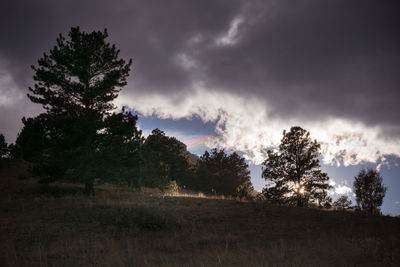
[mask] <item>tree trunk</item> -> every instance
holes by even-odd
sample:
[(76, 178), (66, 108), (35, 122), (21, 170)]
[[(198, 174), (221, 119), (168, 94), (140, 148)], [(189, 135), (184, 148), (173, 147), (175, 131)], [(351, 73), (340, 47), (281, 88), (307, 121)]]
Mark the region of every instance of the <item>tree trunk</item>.
[(301, 196), (298, 195), (297, 198), (297, 205), (298, 207), (302, 207), (302, 203)]

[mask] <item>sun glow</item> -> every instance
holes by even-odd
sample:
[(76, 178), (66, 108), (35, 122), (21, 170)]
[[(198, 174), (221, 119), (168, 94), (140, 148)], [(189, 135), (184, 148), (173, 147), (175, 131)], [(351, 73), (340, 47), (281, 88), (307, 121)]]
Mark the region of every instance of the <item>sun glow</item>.
[(296, 182), (294, 187), (295, 191), (299, 194), (304, 194), (305, 191), (305, 187), (304, 187), (302, 182), (298, 183), (299, 182)]

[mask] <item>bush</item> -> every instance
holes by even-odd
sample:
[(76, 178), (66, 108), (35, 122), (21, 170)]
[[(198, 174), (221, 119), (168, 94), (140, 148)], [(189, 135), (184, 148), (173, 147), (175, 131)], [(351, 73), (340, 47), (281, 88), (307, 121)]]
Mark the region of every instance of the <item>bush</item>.
[(349, 197), (345, 196), (342, 196), (336, 200), (333, 204), (334, 207), (338, 209), (345, 210), (345, 209), (349, 209), (352, 203), (352, 201), (347, 198)]
[(167, 191), (169, 193), (178, 193), (179, 191), (179, 187), (176, 181), (174, 180), (172, 181), (170, 181), (166, 187), (165, 191)]

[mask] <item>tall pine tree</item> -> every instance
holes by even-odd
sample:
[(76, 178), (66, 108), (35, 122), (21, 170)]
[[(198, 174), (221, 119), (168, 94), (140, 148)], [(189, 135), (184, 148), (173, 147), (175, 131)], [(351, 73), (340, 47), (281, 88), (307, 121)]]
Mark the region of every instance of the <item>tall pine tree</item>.
[[(126, 83), (132, 61), (127, 62), (119, 57), (119, 50), (105, 40), (108, 36), (107, 30), (88, 33), (80, 31), (79, 27), (72, 27), (67, 39), (60, 34), (54, 47), (48, 54), (44, 53), (43, 57), (38, 60), (37, 66), (31, 66), (35, 72), (34, 79), (35, 83), (28, 96), (31, 101), (42, 105), (46, 112), (41, 115), (41, 123), (46, 131), (47, 146), (44, 150), (41, 165), (48, 180), (63, 178), (85, 183), (86, 194), (93, 194), (93, 181), (104, 173), (101, 168), (104, 153), (100, 153), (104, 146), (104, 130), (110, 125), (109, 112), (115, 108), (112, 102)], [(136, 122), (137, 117), (128, 119)], [(124, 112), (122, 116), (129, 116)]]

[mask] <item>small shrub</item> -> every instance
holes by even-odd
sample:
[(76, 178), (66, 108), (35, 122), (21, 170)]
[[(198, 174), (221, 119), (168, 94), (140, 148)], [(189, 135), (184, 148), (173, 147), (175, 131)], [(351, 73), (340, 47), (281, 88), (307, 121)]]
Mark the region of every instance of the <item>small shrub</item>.
[(348, 196), (342, 196), (336, 200), (333, 204), (333, 205), (336, 209), (345, 210), (350, 208), (352, 203), (352, 201), (348, 199)]
[(166, 190), (168, 193), (172, 193), (174, 194), (179, 192), (179, 187), (175, 180), (174, 180), (170, 182), (169, 183), (166, 188)]
[(254, 191), (253, 187), (246, 184), (242, 184), (237, 187), (233, 195), (233, 197), (237, 198), (241, 200), (245, 199), (249, 200), (253, 200), (255, 197), (253, 191)]

